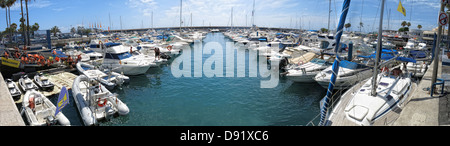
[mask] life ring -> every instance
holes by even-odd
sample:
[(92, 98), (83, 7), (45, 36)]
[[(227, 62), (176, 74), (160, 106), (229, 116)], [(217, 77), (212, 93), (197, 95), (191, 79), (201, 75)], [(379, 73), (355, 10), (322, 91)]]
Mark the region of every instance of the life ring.
[(170, 52), (172, 50), (172, 46), (170, 44), (168, 47), (167, 45), (167, 48)]
[(298, 64), (299, 65), (301, 65), (305, 63), (303, 61), (299, 61)]
[[(99, 107), (102, 107), (106, 105), (107, 101), (106, 99), (102, 100), (98, 100), (97, 104), (98, 104)], [(101, 103), (102, 102), (104, 103)]]
[(384, 67), (380, 70), (383, 72), (389, 72), (389, 69), (386, 67)]

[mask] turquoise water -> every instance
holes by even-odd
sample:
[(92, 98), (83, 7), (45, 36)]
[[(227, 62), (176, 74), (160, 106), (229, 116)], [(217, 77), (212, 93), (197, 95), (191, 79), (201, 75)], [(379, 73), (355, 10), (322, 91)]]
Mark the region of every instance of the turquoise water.
[[(248, 64), (246, 67), (246, 77), (233, 77), (229, 78), (223, 77), (183, 77), (177, 78), (172, 75), (171, 66), (172, 59), (169, 63), (158, 68), (151, 68), (145, 75), (135, 76), (131, 76), (131, 82), (127, 85), (122, 86), (122, 89), (116, 89), (112, 91), (119, 94), (121, 100), (128, 105), (130, 111), (129, 115), (115, 118), (107, 122), (104, 122), (100, 125), (123, 126), (254, 126), (277, 125), (305, 125), (319, 113), (319, 100), (324, 97), (326, 90), (316, 83), (305, 84), (295, 83), (281, 77), (277, 87), (265, 89), (260, 87), (261, 80), (268, 80), (265, 78), (259, 77), (249, 77), (248, 72)], [(82, 125), (81, 117), (78, 114), (75, 103), (71, 102), (69, 106), (62, 111), (69, 119), (73, 125)], [(204, 39), (203, 46), (208, 42), (218, 42), (225, 47), (225, 43), (232, 41), (220, 33), (211, 33)], [(203, 55), (202, 60), (203, 62), (213, 55)], [(199, 58), (194, 58), (191, 63), (193, 76), (194, 60)], [(249, 60), (247, 51), (246, 63), (257, 60)]]

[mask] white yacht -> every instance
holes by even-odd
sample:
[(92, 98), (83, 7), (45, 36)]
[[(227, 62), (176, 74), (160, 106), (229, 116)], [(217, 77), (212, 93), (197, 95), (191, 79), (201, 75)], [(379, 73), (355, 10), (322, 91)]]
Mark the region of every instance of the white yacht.
[(111, 90), (115, 87), (123, 84), (129, 82), (130, 78), (126, 76), (115, 72), (107, 71), (103, 72), (98, 69), (94, 68), (96, 67), (94, 66), (86, 63), (80, 62), (76, 64), (76, 67), (80, 74), (82, 74), (86, 76), (91, 79), (95, 79), (99, 81), (108, 89)]
[(317, 58), (315, 58), (309, 62), (293, 67), (289, 68), (287, 71), (286, 77), (290, 80), (291, 80), (295, 82), (315, 82), (314, 77), (320, 72), (331, 65), (332, 64), (324, 60)]
[(111, 68), (116, 72), (123, 72), (123, 74), (128, 75), (138, 75), (146, 73), (146, 72), (152, 65), (156, 66), (156, 64), (152, 62), (150, 58), (148, 58), (148, 56), (141, 54), (132, 55), (130, 52), (130, 48), (125, 47), (119, 43), (106, 43), (105, 45), (106, 47), (103, 59), (102, 65), (106, 68)]
[[(335, 82), (334, 89), (347, 89), (361, 81), (366, 79), (372, 76), (372, 69), (365, 65), (352, 62), (346, 60), (342, 60), (340, 63), (339, 72)], [(317, 74), (314, 79), (316, 81), (324, 88), (328, 88), (332, 74), (332, 66), (329, 66), (329, 67)]]
[(426, 43), (420, 42), (417, 41), (411, 38), (410, 38), (405, 46), (404, 49), (413, 50), (426, 50)]

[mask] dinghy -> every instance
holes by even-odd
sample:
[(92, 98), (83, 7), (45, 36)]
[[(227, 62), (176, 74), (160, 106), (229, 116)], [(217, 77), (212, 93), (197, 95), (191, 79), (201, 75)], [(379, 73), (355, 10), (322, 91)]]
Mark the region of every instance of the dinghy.
[(90, 79), (84, 75), (79, 75), (74, 81), (72, 87), (72, 91), (77, 108), (81, 116), (83, 121), (86, 126), (98, 125), (98, 121), (103, 120), (108, 120), (112, 116), (117, 114), (121, 116), (129, 114), (129, 110), (126, 104), (125, 104), (118, 98), (116, 94), (113, 94), (103, 86), (95, 80)]
[(56, 125), (57, 123), (60, 125), (66, 126), (70, 126), (70, 122), (62, 112), (59, 112), (55, 117), (56, 108), (54, 104), (49, 100), (41, 93), (36, 91), (37, 90), (28, 90), (24, 96), (24, 98), (22, 104), (23, 110), (22, 108), (22, 113), (24, 113), (26, 118), (28, 122), (31, 126), (45, 126)]

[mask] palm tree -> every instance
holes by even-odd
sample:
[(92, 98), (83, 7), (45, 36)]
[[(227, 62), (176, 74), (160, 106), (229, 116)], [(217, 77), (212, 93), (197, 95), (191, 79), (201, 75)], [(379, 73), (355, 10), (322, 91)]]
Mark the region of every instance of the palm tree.
[(351, 26), (351, 24), (349, 23), (345, 24), (344, 26), (347, 30), (348, 32), (348, 28), (352, 27)]
[(364, 26), (363, 22), (361, 22), (359, 23), (360, 27), (360, 33), (362, 30), (361, 31), (362, 27), (364, 27)]
[(59, 28), (57, 26), (53, 26), (55, 27), (52, 27), (50, 31), (54, 34), (55, 37), (57, 33), (60, 32), (61, 32)]
[(34, 25), (32, 25), (31, 29), (31, 33), (34, 38), (34, 32), (38, 30), (39, 30), (40, 27), (38, 23), (34, 23)]
[(417, 27), (419, 29), (423, 28), (421, 27), (423, 26), (419, 24)]
[(406, 20), (405, 22), (404, 20), (401, 24), (402, 27), (405, 27), (407, 24)]
[(26, 26), (27, 30), (28, 44), (29, 46), (30, 44), (30, 37), (28, 28), (30, 27), (29, 23), (29, 19), (28, 6), (28, 1), (32, 1), (30, 0), (25, 0), (26, 11), (27, 17), (26, 22), (27, 20), (27, 28)]
[[(6, 6), (8, 10), (9, 23), (13, 22), (11, 20), (10, 11), (10, 7), (14, 5), (16, 1), (17, 0), (6, 0)], [(13, 32), (10, 31), (10, 38), (10, 42), (12, 42), (12, 37), (11, 39), (12, 35)], [(12, 24), (8, 25), (11, 26), (12, 26)]]
[(10, 29), (9, 29), (11, 33), (11, 37), (10, 37), (12, 40), (13, 35), (14, 37), (17, 31), (17, 26), (19, 26), (15, 23), (13, 23), (10, 25)]
[(411, 25), (410, 21), (409, 23), (408, 21), (406, 25), (408, 26), (408, 29)]
[(20, 0), (21, 12), (22, 18), (20, 20), (21, 24), (20, 25), (22, 29), (21, 28), (23, 39), (24, 37), (24, 45), (28, 45), (27, 41), (28, 41), (27, 37), (28, 37), (26, 34), (27, 27), (25, 27), (24, 21), (25, 21), (24, 17), (23, 8), (23, 0)]

